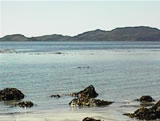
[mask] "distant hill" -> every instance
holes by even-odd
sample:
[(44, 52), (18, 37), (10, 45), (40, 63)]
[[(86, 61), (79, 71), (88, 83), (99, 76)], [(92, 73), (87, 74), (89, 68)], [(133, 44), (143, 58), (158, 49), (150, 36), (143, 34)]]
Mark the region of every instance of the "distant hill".
[(92, 31), (85, 32), (72, 37), (70, 36), (56, 35), (58, 34), (40, 36), (36, 37), (25, 37), (25, 36), (20, 34), (8, 35), (1, 38), (0, 37), (0, 41), (160, 41), (160, 30), (156, 28), (154, 28), (143, 26), (140, 26), (136, 27), (129, 27), (117, 28), (110, 31), (101, 30), (99, 29)]
[(72, 38), (70, 36), (66, 36), (55, 34), (51, 35), (47, 35), (36, 37), (29, 38), (30, 40), (35, 41), (62, 41), (69, 40)]
[(19, 34), (15, 34), (13, 35), (8, 35), (1, 38), (0, 37), (0, 41), (27, 41), (31, 40), (23, 35)]

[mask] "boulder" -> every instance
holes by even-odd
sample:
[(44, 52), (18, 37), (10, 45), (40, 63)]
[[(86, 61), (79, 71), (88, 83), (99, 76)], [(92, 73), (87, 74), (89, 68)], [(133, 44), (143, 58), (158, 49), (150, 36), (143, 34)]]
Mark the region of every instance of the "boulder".
[(72, 100), (69, 104), (70, 106), (75, 107), (82, 107), (89, 106), (87, 107), (100, 106), (106, 106), (111, 104), (114, 102), (106, 101), (102, 100), (93, 98), (84, 98), (80, 97), (82, 98), (76, 98)]
[(136, 118), (140, 120), (155, 120), (159, 118), (160, 118), (158, 114), (157, 116), (157, 112), (155, 112), (151, 109), (150, 108), (146, 108), (142, 107), (143, 108), (138, 109), (133, 113), (129, 113), (123, 114), (129, 116), (131, 118)]
[(98, 119), (99, 120), (89, 117), (84, 118), (82, 121), (102, 121)]
[(157, 102), (157, 103), (150, 108), (145, 108), (143, 107), (138, 109), (133, 113), (126, 113), (123, 115), (126, 115), (132, 118), (136, 118), (140, 120), (153, 120), (160, 119), (160, 101)]
[(0, 101), (4, 101), (15, 100), (19, 100), (24, 98), (24, 94), (19, 90), (15, 88), (6, 88), (2, 90), (0, 90)]
[(29, 101), (23, 101), (18, 103), (14, 105), (17, 106), (24, 108), (30, 108), (34, 106), (33, 102)]
[(140, 99), (136, 99), (136, 101), (145, 102), (154, 102), (155, 101), (151, 96), (147, 95), (143, 96), (141, 96)]
[(74, 97), (79, 97), (79, 98), (83, 97), (88, 98), (94, 98), (98, 96), (98, 94), (95, 90), (94, 86), (92, 85), (91, 85), (87, 87), (83, 90), (79, 92), (71, 93), (70, 95)]
[(98, 95), (98, 94), (95, 90), (94, 86), (92, 85), (89, 86), (83, 90), (79, 92), (69, 94), (72, 96), (77, 98), (74, 98), (69, 104), (70, 106), (77, 107), (84, 107), (89, 106), (87, 107), (100, 106), (106, 106), (111, 104), (114, 102), (101, 100), (99, 99), (95, 99)]

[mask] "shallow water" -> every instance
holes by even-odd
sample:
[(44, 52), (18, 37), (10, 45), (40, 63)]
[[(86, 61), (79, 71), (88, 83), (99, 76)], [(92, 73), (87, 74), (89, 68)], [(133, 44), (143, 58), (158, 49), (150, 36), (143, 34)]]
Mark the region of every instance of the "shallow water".
[[(14, 52), (6, 53), (0, 53), (0, 89), (8, 87), (15, 87), (23, 91), (26, 96), (24, 100), (31, 100), (38, 105), (30, 109), (23, 109), (16, 107), (12, 107), (3, 102), (0, 102), (0, 115), (11, 115), (15, 114), (18, 115), (22, 113), (41, 113), (52, 112), (56, 113), (71, 112), (73, 113), (78, 112), (105, 114), (102, 118), (110, 120), (119, 121), (129, 120), (129, 118), (122, 115), (125, 112), (132, 112), (138, 108), (123, 105), (138, 105), (133, 100), (143, 95), (150, 95), (157, 100), (160, 99), (159, 93), (160, 79), (160, 42), (0, 42), (0, 50), (11, 49), (15, 50)], [(50, 95), (55, 94), (67, 94), (81, 90), (91, 84), (93, 84), (99, 94), (98, 98), (111, 101), (115, 101), (115, 103), (107, 107), (93, 108), (71, 108), (68, 104), (72, 98), (64, 95), (61, 99), (50, 98)], [(61, 54), (57, 54), (57, 52), (61, 52)]]

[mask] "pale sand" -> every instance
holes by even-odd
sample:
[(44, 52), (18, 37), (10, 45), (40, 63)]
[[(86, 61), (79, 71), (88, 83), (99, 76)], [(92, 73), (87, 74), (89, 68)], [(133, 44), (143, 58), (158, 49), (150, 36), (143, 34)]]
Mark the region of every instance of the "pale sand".
[(86, 117), (92, 117), (96, 119), (101, 119), (105, 121), (110, 121), (107, 115), (107, 118), (105, 118), (105, 114), (97, 113), (86, 113), (80, 112), (82, 113), (76, 112), (77, 113), (73, 112), (66, 112), (60, 113), (60, 112), (58, 113), (41, 113), (37, 114), (39, 113), (26, 114), (28, 113), (24, 114), (15, 114), (1, 115), (0, 117), (0, 121), (81, 121)]

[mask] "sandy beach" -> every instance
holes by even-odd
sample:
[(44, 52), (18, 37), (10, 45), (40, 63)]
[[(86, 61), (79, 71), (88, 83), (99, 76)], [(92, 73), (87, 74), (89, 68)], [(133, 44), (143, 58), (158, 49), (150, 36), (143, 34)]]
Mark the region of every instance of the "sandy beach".
[(105, 121), (109, 121), (113, 119), (108, 120), (110, 119), (106, 117), (105, 118), (105, 114), (95, 113), (78, 113), (65, 112), (61, 113), (45, 113), (41, 114), (41, 113), (24, 114), (16, 115), (18, 114), (13, 114), (0, 116), (0, 120), (3, 121), (81, 121), (86, 117), (92, 117), (96, 119), (101, 119)]

